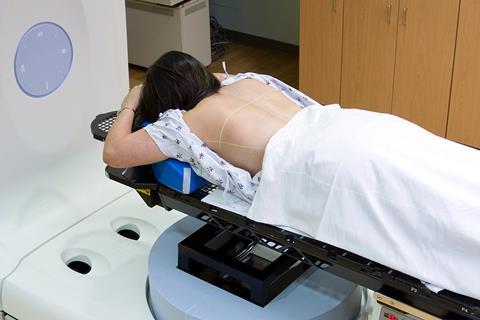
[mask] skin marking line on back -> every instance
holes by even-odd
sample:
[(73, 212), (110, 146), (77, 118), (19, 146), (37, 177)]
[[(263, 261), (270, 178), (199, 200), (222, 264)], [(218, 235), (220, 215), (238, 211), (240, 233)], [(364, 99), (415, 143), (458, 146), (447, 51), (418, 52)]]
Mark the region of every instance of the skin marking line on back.
[[(261, 99), (273, 94), (277, 92), (273, 91), (270, 91), (264, 93), (252, 100), (247, 102), (243, 105), (239, 106), (235, 109), (226, 117), (221, 129), (218, 140), (205, 140), (205, 142), (216, 143), (219, 145), (219, 149), (221, 151), (222, 145), (226, 145), (240, 148), (244, 149), (261, 150), (263, 151), (264, 147), (262, 146), (257, 146), (245, 145), (228, 142), (223, 140), (223, 133), (226, 126), (229, 121), (235, 114), (243, 109), (248, 106), (252, 106), (262, 110), (262, 111), (266, 112), (284, 122), (285, 123), (289, 121), (283, 118), (279, 113), (275, 113), (270, 110), (265, 110), (254, 103), (262, 100)], [(225, 92), (223, 93), (233, 97), (238, 98), (238, 96)]]

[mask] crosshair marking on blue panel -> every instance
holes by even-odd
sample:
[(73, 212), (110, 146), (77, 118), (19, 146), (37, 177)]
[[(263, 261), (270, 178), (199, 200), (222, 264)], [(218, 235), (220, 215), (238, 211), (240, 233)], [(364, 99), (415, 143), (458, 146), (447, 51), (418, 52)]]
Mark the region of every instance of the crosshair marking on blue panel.
[(29, 96), (36, 98), (44, 97), (56, 91), (62, 84), (70, 72), (73, 56), (73, 49), (71, 39), (65, 30), (60, 26), (51, 22), (42, 22), (33, 26), (25, 32), (17, 47), (14, 64), (14, 69), (17, 82), (21, 90)]

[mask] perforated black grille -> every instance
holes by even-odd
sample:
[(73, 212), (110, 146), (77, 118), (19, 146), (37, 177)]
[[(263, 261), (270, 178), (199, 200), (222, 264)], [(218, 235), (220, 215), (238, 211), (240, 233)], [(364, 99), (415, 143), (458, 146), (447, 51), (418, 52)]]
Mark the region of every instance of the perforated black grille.
[(116, 112), (108, 112), (110, 113), (106, 113), (98, 115), (91, 124), (91, 131), (95, 139), (102, 141), (104, 141), (106, 138), (108, 132), (112, 126), (116, 119)]

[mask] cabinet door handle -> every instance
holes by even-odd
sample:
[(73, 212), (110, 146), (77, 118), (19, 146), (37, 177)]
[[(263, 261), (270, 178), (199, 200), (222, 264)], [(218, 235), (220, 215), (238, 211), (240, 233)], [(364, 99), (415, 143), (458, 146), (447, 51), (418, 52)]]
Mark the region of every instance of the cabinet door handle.
[(387, 23), (390, 24), (391, 22), (392, 8), (392, 4), (388, 4), (387, 9)]
[(403, 25), (406, 26), (407, 24), (407, 14), (408, 10), (405, 6), (405, 8), (403, 8)]
[(335, 13), (336, 13), (337, 9), (336, 11), (337, 3), (336, 5), (336, 0), (332, 0), (332, 12)]

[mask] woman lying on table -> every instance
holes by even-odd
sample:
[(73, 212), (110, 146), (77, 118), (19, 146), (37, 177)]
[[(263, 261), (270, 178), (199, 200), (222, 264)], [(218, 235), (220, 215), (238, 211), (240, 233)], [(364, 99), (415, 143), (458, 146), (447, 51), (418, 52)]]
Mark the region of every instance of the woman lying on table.
[[(251, 73), (238, 74), (233, 76), (210, 73), (199, 61), (187, 54), (173, 51), (163, 55), (148, 69), (144, 85), (135, 86), (124, 99), (116, 120), (107, 137), (104, 150), (104, 161), (109, 165), (115, 167), (128, 167), (154, 163), (171, 157), (189, 163), (196, 172), (207, 180), (248, 201), (252, 200), (259, 182), (265, 148), (271, 137), (287, 123), (301, 108), (318, 103), (273, 77)], [(145, 122), (152, 123), (141, 130), (131, 131), (141, 128)]]
[[(115, 167), (127, 167), (148, 164), (171, 158), (190, 163), (195, 172), (223, 190), (251, 203), (247, 217), (253, 220), (278, 226), (285, 226), (316, 239), (347, 250), (442, 288), (480, 299), (480, 279), (478, 275), (480, 234), (480, 152), (436, 136), (412, 123), (392, 115), (352, 109), (342, 109), (339, 105), (323, 106), (273, 77), (249, 73), (232, 76), (214, 75), (190, 55), (171, 51), (162, 57), (148, 70), (144, 86), (136, 86), (125, 98), (116, 120), (107, 137), (104, 150), (104, 162)], [(142, 129), (145, 122), (152, 123)]]

